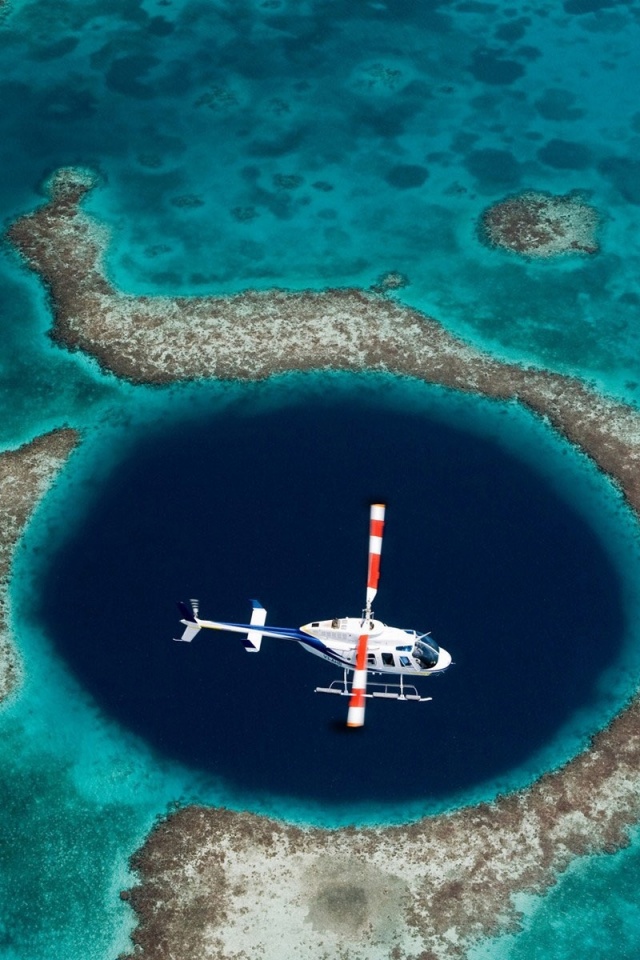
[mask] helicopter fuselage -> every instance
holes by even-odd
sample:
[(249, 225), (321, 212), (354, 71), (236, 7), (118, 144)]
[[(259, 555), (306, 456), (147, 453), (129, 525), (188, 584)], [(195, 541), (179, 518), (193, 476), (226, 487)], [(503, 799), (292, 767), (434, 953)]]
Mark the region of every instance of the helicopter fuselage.
[[(451, 663), (451, 655), (438, 645), (429, 634), (420, 634), (414, 630), (391, 627), (376, 619), (364, 620), (358, 617), (345, 617), (311, 622), (298, 628), (280, 627), (265, 624), (258, 627), (261, 636), (295, 640), (307, 651), (347, 670), (354, 671), (358, 641), (361, 636), (367, 634), (367, 669), (370, 673), (418, 676), (427, 676), (445, 670)], [(181, 620), (188, 628), (191, 623), (201, 628), (246, 634), (256, 630), (256, 624), (243, 624), (194, 618), (194, 621)]]
[(312, 622), (301, 627), (300, 631), (319, 642), (319, 646), (306, 644), (304, 640), (299, 640), (310, 652), (353, 670), (359, 636), (366, 634), (368, 638), (367, 651), (367, 668), (370, 673), (420, 675), (425, 676), (442, 671), (451, 664), (451, 656), (447, 651), (439, 647), (429, 634), (421, 634), (411, 629), (391, 627), (378, 620), (364, 621), (357, 616)]

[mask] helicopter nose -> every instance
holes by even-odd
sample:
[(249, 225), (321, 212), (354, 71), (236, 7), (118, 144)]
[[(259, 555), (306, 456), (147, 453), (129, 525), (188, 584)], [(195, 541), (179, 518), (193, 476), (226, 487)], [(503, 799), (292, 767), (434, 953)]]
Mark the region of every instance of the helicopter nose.
[(435, 667), (436, 670), (444, 670), (451, 664), (452, 660), (451, 654), (447, 651), (440, 646), (438, 660)]

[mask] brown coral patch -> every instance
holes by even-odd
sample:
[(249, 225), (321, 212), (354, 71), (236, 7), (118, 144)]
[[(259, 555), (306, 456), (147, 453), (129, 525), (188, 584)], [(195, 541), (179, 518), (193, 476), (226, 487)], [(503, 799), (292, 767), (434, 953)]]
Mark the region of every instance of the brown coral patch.
[(8, 587), (14, 550), (33, 511), (46, 491), (54, 481), (60, 468), (78, 442), (78, 433), (69, 429), (60, 429), (41, 436), (19, 448), (0, 454), (0, 500), (2, 504), (2, 514), (0, 522), (0, 701), (10, 695), (19, 682), (20, 670), (18, 655), (10, 639), (9, 620)]
[(537, 192), (528, 191), (508, 198), (487, 208), (482, 215), (480, 225), (480, 236), (488, 245), (502, 248), (528, 257), (545, 258), (568, 254), (592, 254), (597, 252), (596, 232), (599, 220), (596, 210), (575, 196), (555, 196)]

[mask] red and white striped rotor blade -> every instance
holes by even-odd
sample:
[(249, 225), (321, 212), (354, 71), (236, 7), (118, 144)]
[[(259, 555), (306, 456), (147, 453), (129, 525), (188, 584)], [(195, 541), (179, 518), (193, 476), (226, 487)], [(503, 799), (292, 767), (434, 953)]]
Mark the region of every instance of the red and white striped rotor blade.
[(366, 598), (368, 607), (372, 603), (377, 591), (380, 568), (380, 561), (385, 513), (385, 504), (372, 504), (370, 510), (369, 560), (368, 565), (367, 591)]
[(367, 681), (367, 655), (368, 633), (364, 633), (359, 637), (356, 652), (356, 661), (352, 684), (352, 691), (348, 710), (347, 727), (360, 727), (364, 726), (366, 685)]

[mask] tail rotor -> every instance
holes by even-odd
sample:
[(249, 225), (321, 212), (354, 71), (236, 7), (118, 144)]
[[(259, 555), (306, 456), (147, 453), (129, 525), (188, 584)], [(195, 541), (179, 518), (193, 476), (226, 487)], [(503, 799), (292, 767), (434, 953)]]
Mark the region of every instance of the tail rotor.
[(185, 627), (182, 637), (173, 639), (184, 642), (191, 642), (201, 629), (198, 620), (199, 605), (197, 600), (192, 599), (190, 602), (191, 609), (181, 600), (177, 605), (181, 615), (181, 622)]

